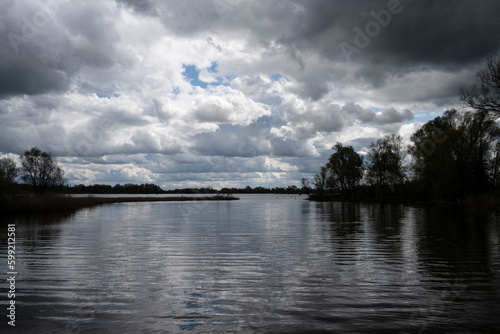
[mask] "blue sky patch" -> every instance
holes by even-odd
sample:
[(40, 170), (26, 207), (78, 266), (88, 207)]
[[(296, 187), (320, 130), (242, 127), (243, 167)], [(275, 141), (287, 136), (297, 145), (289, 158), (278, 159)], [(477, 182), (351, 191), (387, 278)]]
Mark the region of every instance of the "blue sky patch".
[[(442, 115), (444, 111), (442, 110), (430, 110), (428, 111), (422, 112), (418, 112), (414, 113), (415, 115), (414, 120), (418, 120), (420, 122), (425, 123), (436, 118), (437, 117), (442, 116)], [(413, 121), (409, 122), (412, 123)]]
[[(184, 70), (183, 75), (193, 86), (197, 86), (205, 89), (209, 86), (227, 85), (223, 77), (216, 77), (217, 81), (212, 83), (208, 83), (200, 80), (199, 76), (200, 70), (194, 65), (183, 65)], [(210, 73), (217, 73), (218, 62), (212, 62), (211, 66), (206, 69)], [(227, 75), (225, 79), (230, 79)]]
[(108, 95), (97, 92), (94, 93), (100, 98), (105, 98), (110, 99), (110, 96)]
[(183, 75), (193, 86), (197, 86), (205, 89), (208, 85), (208, 83), (199, 80), (199, 71), (195, 65), (183, 65), (184, 69)]
[(278, 81), (283, 78), (287, 81), (291, 81), (290, 80), (281, 74), (280, 73), (276, 73), (271, 75), (268, 77), (274, 81)]
[(213, 61), (211, 66), (207, 68), (208, 72), (213, 73), (217, 73), (218, 71), (217, 72), (218, 63)]

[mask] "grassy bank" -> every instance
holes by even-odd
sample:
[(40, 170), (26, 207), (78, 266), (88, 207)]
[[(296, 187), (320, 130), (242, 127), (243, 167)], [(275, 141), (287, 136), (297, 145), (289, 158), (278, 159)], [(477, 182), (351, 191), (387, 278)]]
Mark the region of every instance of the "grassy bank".
[(128, 197), (76, 197), (64, 195), (34, 195), (30, 196), (24, 196), (0, 197), (0, 213), (31, 213), (46, 212), (69, 211), (106, 204), (133, 202), (155, 202), (178, 201), (217, 201), (238, 200), (239, 198), (231, 196), (220, 195), (206, 196), (199, 196), (151, 197), (136, 197), (132, 196)]

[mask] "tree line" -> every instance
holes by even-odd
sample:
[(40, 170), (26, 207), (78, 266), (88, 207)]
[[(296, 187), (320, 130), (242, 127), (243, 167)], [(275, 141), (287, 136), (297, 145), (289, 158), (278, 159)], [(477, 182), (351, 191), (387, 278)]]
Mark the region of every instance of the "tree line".
[(315, 191), (311, 198), (318, 200), (330, 200), (335, 199), (352, 200), (358, 198), (382, 200), (389, 198), (403, 198), (427, 201), (440, 201), (461, 202), (472, 196), (497, 189), (500, 185), (500, 129), (498, 125), (498, 119), (500, 115), (500, 56), (489, 58), (486, 68), (479, 70), (476, 75), (479, 83), (471, 88), (460, 88), (460, 97), (464, 105), (474, 110), (459, 112), (455, 109), (445, 111), (443, 115), (427, 122), (411, 136), (411, 144), (406, 147), (401, 136), (392, 134), (372, 142), (366, 155), (363, 156), (354, 151), (353, 147), (337, 143), (333, 148), (334, 152), (327, 162), (313, 178)]
[[(265, 188), (260, 186), (253, 188), (250, 185), (243, 188), (223, 188), (217, 191), (211, 187), (192, 188), (188, 188), (169, 190), (164, 190), (160, 187), (154, 184), (136, 184), (128, 183), (123, 185), (117, 184), (113, 186), (102, 184), (87, 185), (81, 184), (73, 186), (67, 184), (64, 175), (64, 171), (51, 154), (41, 151), (38, 147), (34, 147), (30, 150), (26, 150), (20, 157), (22, 167), (18, 167), (13, 156), (4, 157), (0, 159), (0, 195), (10, 194), (29, 193), (43, 194), (49, 191), (54, 193), (71, 194), (192, 194), (214, 194), (257, 193), (261, 194), (266, 193), (293, 194), (308, 193), (309, 188), (299, 188), (294, 185), (286, 187)], [(23, 180), (21, 184), (17, 183), (17, 179)]]

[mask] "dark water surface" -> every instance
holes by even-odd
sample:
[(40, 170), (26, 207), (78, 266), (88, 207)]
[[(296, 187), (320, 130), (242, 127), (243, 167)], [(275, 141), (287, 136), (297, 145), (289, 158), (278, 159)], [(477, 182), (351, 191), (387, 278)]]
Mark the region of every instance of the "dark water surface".
[[(0, 234), (2, 282), (0, 286), (2, 306), (0, 332), (39, 333), (305, 333), (496, 333), (500, 331), (500, 217), (494, 214), (455, 209), (444, 209), (366, 204), (312, 203), (295, 196), (241, 195), (241, 201), (219, 202), (174, 202), (128, 203), (102, 206), (60, 216), (3, 217)], [(7, 223), (16, 223), (16, 329), (7, 325)]]

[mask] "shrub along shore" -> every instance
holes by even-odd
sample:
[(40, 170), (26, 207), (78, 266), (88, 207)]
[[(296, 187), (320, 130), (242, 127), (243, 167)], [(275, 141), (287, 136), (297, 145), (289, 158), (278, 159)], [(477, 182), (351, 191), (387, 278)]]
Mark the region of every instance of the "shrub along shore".
[(216, 201), (239, 200), (237, 197), (225, 195), (197, 196), (183, 196), (167, 197), (163, 196), (149, 197), (132, 196), (128, 197), (95, 197), (91, 196), (85, 197), (76, 197), (68, 195), (29, 195), (25, 196), (13, 196), (0, 198), (0, 213), (38, 213), (64, 211), (72, 211), (84, 208), (107, 204), (134, 202), (156, 202), (179, 201)]

